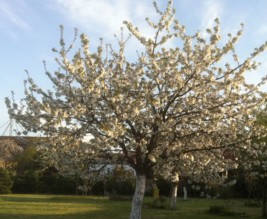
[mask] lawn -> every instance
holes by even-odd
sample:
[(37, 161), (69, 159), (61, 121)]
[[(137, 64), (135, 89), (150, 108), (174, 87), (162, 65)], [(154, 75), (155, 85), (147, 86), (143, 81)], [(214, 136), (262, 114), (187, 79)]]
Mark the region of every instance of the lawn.
[[(129, 217), (130, 208), (131, 204), (130, 201), (111, 201), (106, 198), (100, 197), (87, 197), (65, 196), (43, 195), (0, 195), (0, 218), (3, 219), (111, 219), (125, 219)], [(167, 210), (144, 208), (142, 214), (142, 219), (204, 219), (221, 219), (225, 218), (230, 219), (243, 218), (240, 216), (217, 216), (208, 214), (207, 211), (211, 205), (228, 205), (233, 211), (240, 212), (245, 212), (247, 217), (251, 219), (260, 218), (260, 208), (252, 208), (244, 207), (244, 200), (230, 200), (232, 201), (216, 200), (190, 199), (186, 201), (178, 200), (178, 209), (174, 211), (172, 210)], [(145, 202), (149, 203), (152, 199), (146, 198)]]

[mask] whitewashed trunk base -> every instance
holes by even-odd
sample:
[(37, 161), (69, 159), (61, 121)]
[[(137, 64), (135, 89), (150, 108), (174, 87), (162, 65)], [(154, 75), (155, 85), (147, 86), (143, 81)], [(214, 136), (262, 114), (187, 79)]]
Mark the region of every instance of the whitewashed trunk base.
[(173, 184), (172, 189), (172, 195), (171, 199), (170, 208), (174, 210), (177, 208), (177, 198), (178, 184), (174, 183), (176, 184)]
[(130, 219), (141, 219), (141, 214), (142, 204), (144, 196), (145, 190), (146, 176), (144, 175), (137, 175), (136, 178), (136, 186), (134, 195), (132, 201), (132, 207), (130, 217)]

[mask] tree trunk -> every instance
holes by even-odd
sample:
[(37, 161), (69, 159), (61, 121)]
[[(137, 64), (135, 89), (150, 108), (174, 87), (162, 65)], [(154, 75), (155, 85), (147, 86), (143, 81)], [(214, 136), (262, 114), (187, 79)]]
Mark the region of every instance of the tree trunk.
[(173, 183), (172, 189), (172, 193), (170, 207), (173, 211), (174, 210), (177, 208), (177, 195), (178, 187), (178, 183)]
[(266, 189), (264, 185), (262, 195), (262, 217), (265, 218), (267, 217), (267, 213), (266, 209), (267, 205), (266, 207), (267, 203), (267, 199), (266, 201), (267, 197), (267, 196), (266, 192), (267, 194)]
[(134, 195), (132, 201), (132, 207), (130, 217), (130, 219), (141, 219), (141, 215), (142, 203), (144, 196), (145, 190), (146, 176), (144, 175), (136, 175), (136, 186)]

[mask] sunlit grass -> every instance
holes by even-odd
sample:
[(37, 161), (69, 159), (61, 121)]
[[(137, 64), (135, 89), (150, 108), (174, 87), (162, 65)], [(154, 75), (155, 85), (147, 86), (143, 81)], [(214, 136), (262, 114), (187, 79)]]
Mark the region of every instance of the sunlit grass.
[[(38, 219), (49, 218), (75, 219), (78, 218), (109, 218), (108, 215), (106, 217), (107, 210), (110, 206), (111, 209), (110, 215), (114, 214), (112, 210), (119, 203), (111, 203), (107, 198), (99, 197), (87, 197), (65, 196), (38, 195), (37, 195), (0, 195), (0, 219), (15, 218), (23, 219), (30, 218)], [(115, 211), (115, 215), (115, 217), (118, 212), (119, 211)], [(123, 204), (128, 204), (128, 202)], [(100, 216), (103, 215), (104, 217)]]
[[(3, 219), (60, 219), (111, 219), (120, 219), (129, 218), (131, 202), (127, 201), (111, 201), (103, 197), (87, 197), (65, 196), (43, 195), (0, 195), (0, 218)], [(218, 200), (190, 199), (188, 201), (178, 200), (177, 207), (178, 205), (177, 211), (170, 210), (143, 208), (142, 219), (172, 219), (176, 218), (183, 219), (218, 219), (229, 218), (227, 219), (242, 218), (239, 216), (226, 216), (228, 217), (207, 214), (207, 211), (211, 205), (228, 205), (234, 212), (244, 212), (248, 218), (253, 219), (260, 218), (260, 208), (248, 208), (244, 206), (244, 200), (238, 200), (230, 201)], [(152, 198), (146, 198), (145, 202), (150, 202)]]

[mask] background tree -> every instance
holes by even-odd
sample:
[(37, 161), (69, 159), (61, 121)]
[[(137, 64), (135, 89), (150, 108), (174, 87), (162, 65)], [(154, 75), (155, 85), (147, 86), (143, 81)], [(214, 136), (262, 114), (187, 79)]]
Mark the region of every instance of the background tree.
[(11, 193), (11, 190), (13, 183), (9, 175), (9, 172), (8, 171), (1, 167), (0, 168), (0, 194), (4, 194)]
[(105, 47), (102, 43), (95, 52), (91, 51), (89, 40), (85, 34), (81, 34), (81, 48), (71, 57), (70, 49), (74, 46), (67, 47), (62, 34), (59, 49), (53, 49), (58, 55), (56, 60), (60, 68), (52, 74), (46, 69), (47, 75), (53, 84), (53, 89), (45, 91), (36, 84), (30, 76), (25, 83), (25, 97), (19, 105), (6, 98), (6, 102), (10, 116), (18, 121), (28, 131), (41, 132), (62, 142), (70, 135), (74, 138), (81, 139), (89, 133), (95, 136), (91, 143), (101, 151), (107, 153), (118, 151), (122, 153), (125, 159), (136, 171), (136, 187), (132, 202), (131, 219), (141, 218), (142, 201), (144, 196), (146, 176), (150, 174), (159, 159), (167, 161), (171, 151), (176, 151), (176, 156), (198, 151), (209, 157), (212, 150), (234, 146), (236, 142), (246, 142), (254, 135), (260, 133), (261, 129), (254, 130), (253, 123), (256, 118), (252, 116), (254, 111), (263, 103), (266, 95), (257, 89), (264, 83), (264, 79), (256, 86), (248, 84), (245, 80), (244, 73), (256, 69), (258, 64), (252, 60), (266, 49), (267, 42), (258, 48), (244, 60), (239, 60), (235, 50), (234, 46), (242, 34), (242, 29), (233, 35), (229, 33), (229, 38), (226, 43), (220, 41), (220, 28), (219, 19), (215, 20), (214, 28), (209, 30), (204, 34), (198, 32), (193, 35), (187, 34), (184, 27), (174, 17), (175, 11), (170, 0), (165, 11), (161, 11), (154, 2), (155, 11), (159, 14), (159, 21), (152, 21), (147, 18), (147, 22), (154, 32), (153, 37), (143, 35), (129, 22), (124, 22), (128, 29), (144, 48), (138, 55), (135, 62), (132, 54), (128, 58), (125, 53), (126, 40), (123, 35), (118, 40), (118, 49), (109, 45)]
[[(37, 146), (35, 143), (34, 146), (28, 145), (23, 152), (15, 156), (14, 160), (17, 164), (15, 170), (16, 174), (11, 178), (14, 182), (12, 189), (12, 192), (17, 193), (37, 193), (60, 194), (75, 194), (75, 182), (74, 177), (68, 176), (63, 176), (52, 166), (50, 166), (47, 162), (44, 168), (42, 158), (43, 157), (42, 153), (37, 150)], [(47, 142), (46, 137), (43, 141)]]
[(84, 192), (85, 196), (91, 190), (93, 186), (97, 181), (99, 175), (101, 171), (108, 163), (112, 163), (111, 156), (105, 153), (103, 157), (100, 152), (94, 149), (95, 147), (89, 142), (84, 142), (78, 139), (69, 138), (68, 141), (65, 137), (64, 142), (55, 141), (51, 142), (48, 141), (45, 146), (38, 147), (38, 150), (41, 154), (43, 166), (47, 168), (52, 167), (56, 169), (62, 176), (75, 178), (76, 184), (76, 194), (78, 188)]
[(37, 149), (37, 147), (35, 146), (28, 145), (23, 152), (17, 155), (16, 155), (15, 159), (18, 164), (16, 168), (16, 170), (17, 174), (21, 174), (27, 170), (36, 170), (40, 168), (40, 154), (38, 154)]
[[(252, 144), (248, 151), (246, 147), (241, 150), (237, 154), (238, 158), (239, 156), (240, 165), (244, 170), (247, 177), (250, 181), (249, 184), (256, 184), (258, 189), (260, 190), (262, 213), (262, 217), (267, 217), (267, 140), (267, 137), (257, 138), (253, 139)], [(255, 123), (255, 126), (262, 125), (267, 126), (266, 108), (258, 114), (258, 119)]]
[(0, 160), (2, 160), (4, 164), (3, 168), (6, 169), (10, 169), (14, 168), (15, 162), (15, 157), (19, 155), (18, 154), (22, 153), (23, 149), (23, 148), (18, 145), (15, 141), (6, 139), (8, 140), (1, 140), (0, 143)]
[[(205, 153), (197, 151), (177, 156), (173, 150), (171, 154), (168, 159), (168, 162), (158, 162), (154, 169), (155, 174), (161, 176), (166, 179), (172, 182), (172, 193), (170, 208), (172, 209), (176, 209), (176, 204), (177, 194), (179, 182), (179, 178), (186, 178), (191, 181), (195, 183), (201, 183), (205, 185), (211, 184), (222, 185), (226, 183), (227, 176), (228, 171), (237, 168), (237, 162), (234, 158), (225, 156), (225, 148), (221, 149), (211, 150), (207, 150)], [(162, 171), (163, 168), (166, 171)]]
[(28, 145), (21, 153), (16, 155), (13, 160), (17, 163), (17, 165), (15, 169), (16, 173), (14, 177), (13, 176), (14, 184), (12, 188), (12, 191), (16, 193), (36, 193), (40, 191), (39, 189), (40, 185), (40, 183), (39, 185), (41, 173), (40, 158), (39, 154), (37, 153), (36, 146), (34, 146)]

